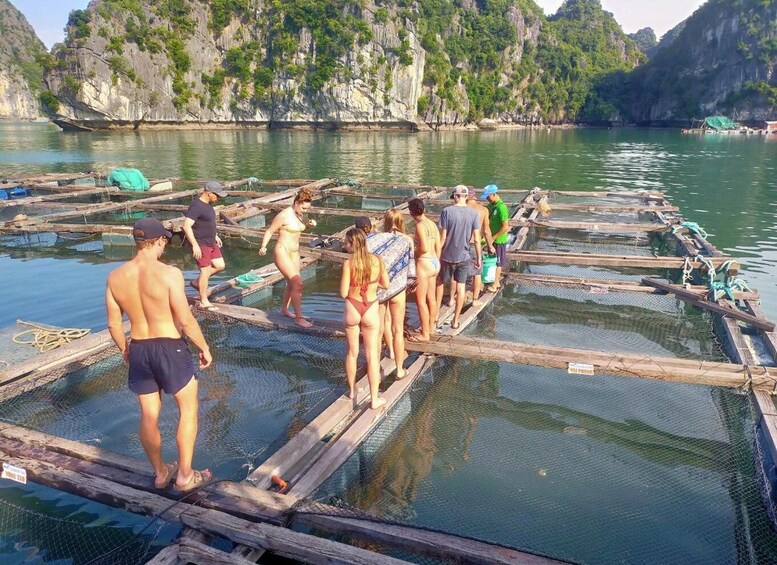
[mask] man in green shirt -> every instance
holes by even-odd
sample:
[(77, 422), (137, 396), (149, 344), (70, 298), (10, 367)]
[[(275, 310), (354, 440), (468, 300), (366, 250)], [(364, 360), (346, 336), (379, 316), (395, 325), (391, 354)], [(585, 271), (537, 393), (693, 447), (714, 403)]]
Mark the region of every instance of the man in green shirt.
[(508, 238), (509, 226), (509, 210), (498, 194), (498, 186), (491, 184), (484, 187), (481, 199), (489, 201), (487, 206), (489, 217), (489, 223), (491, 234), (491, 239), (487, 241), (489, 247), (493, 246), (497, 259), (497, 266), (495, 279), (493, 284), (485, 289), (489, 292), (496, 292), (500, 289), (502, 268), (508, 266), (507, 250), (506, 250)]

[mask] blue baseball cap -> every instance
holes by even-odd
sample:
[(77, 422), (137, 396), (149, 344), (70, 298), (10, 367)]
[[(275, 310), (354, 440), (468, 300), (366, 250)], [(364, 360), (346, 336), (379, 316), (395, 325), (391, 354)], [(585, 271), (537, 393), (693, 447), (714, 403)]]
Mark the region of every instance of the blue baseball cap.
[(484, 188), (481, 197), (481, 199), (487, 199), (487, 197), (498, 192), (498, 188), (495, 184), (490, 184), (485, 187)]

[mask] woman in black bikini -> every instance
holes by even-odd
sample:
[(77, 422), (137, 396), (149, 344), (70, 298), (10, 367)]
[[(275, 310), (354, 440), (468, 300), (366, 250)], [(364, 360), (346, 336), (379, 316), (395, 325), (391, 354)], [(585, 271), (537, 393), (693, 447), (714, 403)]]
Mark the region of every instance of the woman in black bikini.
[(355, 385), (360, 332), (363, 336), (372, 409), (378, 409), (386, 403), (385, 399), (377, 397), (380, 379), (380, 324), (377, 291), (378, 287), (386, 289), (390, 283), (381, 258), (368, 252), (363, 230), (353, 228), (346, 233), (344, 240), (345, 249), (354, 255), (344, 262), (340, 286), (340, 295), (345, 299), (344, 321), (347, 344), (345, 369), (349, 390), (349, 398), (353, 399), (357, 397)]

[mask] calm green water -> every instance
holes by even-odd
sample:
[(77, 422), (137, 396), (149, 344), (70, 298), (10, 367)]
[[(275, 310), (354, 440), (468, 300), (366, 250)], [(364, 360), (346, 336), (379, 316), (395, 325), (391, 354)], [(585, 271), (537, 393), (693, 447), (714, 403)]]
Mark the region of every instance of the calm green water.
[[(509, 188), (604, 189), (647, 189), (664, 191), (689, 219), (704, 227), (717, 247), (742, 259), (748, 280), (761, 291), (766, 312), (777, 319), (777, 281), (774, 276), (777, 257), (774, 250), (777, 197), (777, 138), (726, 136), (684, 136), (673, 130), (579, 130), (475, 132), (445, 132), (436, 134), (271, 132), (263, 131), (213, 131), (67, 134), (50, 125), (0, 122), (0, 177), (33, 173), (108, 170), (115, 166), (135, 166), (151, 177), (212, 178), (229, 179), (253, 176), (264, 179), (333, 177), (447, 185), (463, 182), (481, 186), (491, 182)], [(7, 300), (0, 308), (0, 324), (14, 317)], [(9, 275), (19, 264), (2, 261), (3, 278)], [(37, 273), (30, 273), (25, 281), (38, 281)]]
[[(746, 433), (730, 427), (738, 422), (747, 430), (749, 414), (737, 397), (721, 396), (703, 387), (674, 386), (621, 379), (589, 382), (576, 381), (571, 391), (564, 374), (512, 365), (466, 366), (446, 362), (434, 377), (447, 385), (436, 393), (412, 399), (412, 419), (384, 432), (389, 457), (376, 459), (389, 477), (403, 468), (414, 480), (390, 493), (405, 510), (398, 518), (586, 562), (686, 562), (695, 555), (703, 562), (748, 560), (747, 524), (757, 525), (755, 560), (766, 563), (775, 555), (759, 506)], [(324, 133), (245, 131), (66, 134), (49, 125), (0, 123), (0, 178), (44, 172), (106, 171), (115, 166), (137, 166), (149, 177), (232, 179), (253, 176), (263, 179), (331, 177), (439, 185), (495, 183), (504, 188), (661, 190), (681, 209), (687, 219), (703, 226), (716, 247), (742, 260), (747, 281), (760, 291), (767, 315), (777, 320), (777, 297), (774, 206), (777, 201), (777, 138), (691, 137), (664, 130), (610, 130), (450, 132), (436, 134)], [(69, 326), (104, 328), (103, 294), (105, 275), (121, 260), (92, 252), (87, 241), (77, 249), (0, 248), (0, 280), (5, 294), (0, 306), (0, 329), (21, 318)], [(267, 262), (249, 250), (228, 248), (226, 278)], [(312, 285), (306, 299), (318, 310), (336, 316), (337, 301), (331, 298), (331, 285)], [(472, 513), (450, 522), (459, 513), (493, 501), (516, 509), (517, 520)], [(521, 324), (506, 319), (491, 330), (498, 339), (520, 339)], [(192, 275), (195, 263), (181, 250), (170, 250), (166, 257)], [(358, 506), (370, 506), (370, 493), (337, 491), (333, 493)], [(0, 560), (23, 561), (25, 555), (2, 548), (4, 526), (0, 512)], [(575, 511), (567, 526), (587, 529), (584, 536), (565, 536), (565, 507)], [(672, 549), (647, 555), (650, 539), (664, 539)], [(681, 345), (694, 351), (712, 347), (689, 337)], [(644, 505), (633, 528), (627, 515), (636, 504)], [(694, 528), (695, 516), (719, 529)], [(351, 487), (356, 491), (381, 488), (373, 482)], [(613, 496), (608, 510), (600, 510), (602, 496)], [(607, 487), (616, 476), (628, 477), (616, 488)], [(459, 496), (460, 507), (449, 506), (451, 492)], [(472, 446), (465, 457), (458, 452), (463, 442)], [(473, 412), (462, 416), (462, 397)], [(644, 333), (650, 343), (653, 330), (648, 326)], [(515, 298), (516, 312), (521, 312), (520, 296)], [(697, 327), (679, 324), (687, 333)], [(688, 406), (699, 412), (688, 418)], [(479, 405), (469, 397), (474, 389)], [(486, 368), (498, 375), (488, 379)]]

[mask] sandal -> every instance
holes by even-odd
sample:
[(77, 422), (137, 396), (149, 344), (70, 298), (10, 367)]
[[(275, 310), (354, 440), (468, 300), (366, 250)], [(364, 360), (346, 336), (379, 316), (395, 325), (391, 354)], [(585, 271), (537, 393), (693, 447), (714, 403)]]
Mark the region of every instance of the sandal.
[(192, 476), (185, 485), (180, 485), (176, 482), (173, 486), (173, 489), (177, 492), (188, 492), (206, 485), (213, 480), (213, 475), (211, 471), (207, 469), (201, 471), (194, 470)]
[(219, 310), (217, 306), (212, 304), (211, 304), (207, 306), (203, 306), (201, 305), (198, 307), (202, 310), (210, 312), (215, 312)]
[(154, 484), (155, 489), (163, 489), (167, 487), (169, 483), (175, 480), (178, 470), (178, 461), (171, 463), (164, 464), (168, 470), (168, 475), (164, 481), (158, 481), (158, 479), (155, 479)]
[(452, 322), (450, 325), (451, 329), (453, 329), (455, 330), (460, 328), (460, 322)]

